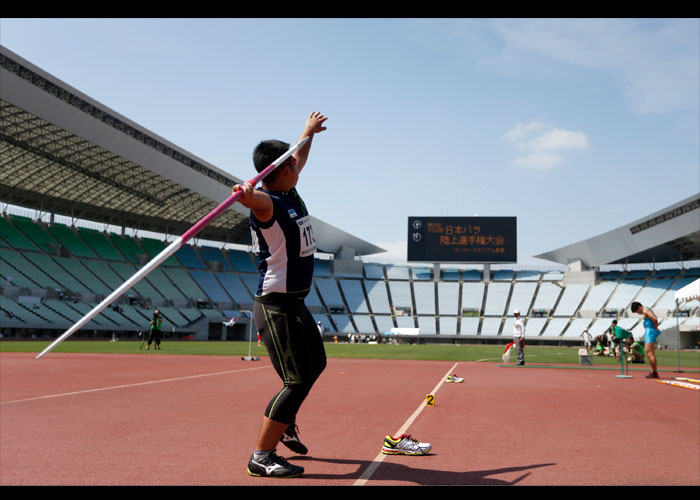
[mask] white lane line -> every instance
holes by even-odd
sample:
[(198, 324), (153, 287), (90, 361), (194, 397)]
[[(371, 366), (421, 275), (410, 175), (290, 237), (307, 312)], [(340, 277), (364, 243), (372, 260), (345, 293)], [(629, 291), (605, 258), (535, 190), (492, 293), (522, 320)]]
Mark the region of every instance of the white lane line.
[(236, 373), (269, 368), (271, 366), (263, 366), (258, 367), (203, 374), (180, 377), (122, 385), (98, 388), (72, 392), (57, 394), (41, 396), (30, 398), (15, 400), (0, 402), (0, 405), (12, 404), (17, 403), (24, 402), (82, 394), (105, 391), (125, 388), (129, 388), (154, 384), (185, 380)]
[[(380, 452), (353, 485), (356, 486), (362, 486), (366, 484), (387, 455)], [(420, 414), (427, 405), (423, 401), (409, 418), (393, 436), (399, 436), (404, 434)], [(455, 363), (441, 379), (439, 383), (435, 387), (430, 394), (436, 394), (437, 392), (444, 382), (447, 376), (453, 373), (458, 363)]]

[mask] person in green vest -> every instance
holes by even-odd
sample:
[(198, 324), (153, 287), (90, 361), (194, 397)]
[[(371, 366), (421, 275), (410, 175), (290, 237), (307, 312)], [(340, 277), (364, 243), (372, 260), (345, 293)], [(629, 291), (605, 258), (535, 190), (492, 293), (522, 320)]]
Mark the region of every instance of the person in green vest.
[(635, 340), (631, 337), (627, 338), (628, 354), (629, 352), (627, 359), (628, 363), (644, 363), (645, 352), (644, 348), (640, 342)]
[(605, 339), (603, 335), (600, 335), (595, 338), (595, 347), (593, 353), (593, 355), (597, 356), (601, 356), (605, 355)]
[(150, 333), (146, 350), (149, 349), (152, 342), (155, 342), (154, 350), (161, 350), (160, 345), (162, 334), (162, 317), (159, 310), (155, 309), (153, 316), (150, 323)]

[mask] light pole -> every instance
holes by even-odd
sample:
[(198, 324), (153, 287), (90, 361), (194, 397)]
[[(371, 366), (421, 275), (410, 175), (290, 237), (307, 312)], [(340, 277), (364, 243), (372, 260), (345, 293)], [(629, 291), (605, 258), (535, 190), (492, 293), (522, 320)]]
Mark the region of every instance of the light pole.
[(247, 317), (249, 315), (249, 347), (248, 356), (243, 356), (241, 360), (252, 361), (256, 361), (261, 359), (258, 357), (254, 357), (251, 355), (252, 337), (253, 314), (252, 311), (246, 310), (241, 310), (242, 313), (246, 313)]

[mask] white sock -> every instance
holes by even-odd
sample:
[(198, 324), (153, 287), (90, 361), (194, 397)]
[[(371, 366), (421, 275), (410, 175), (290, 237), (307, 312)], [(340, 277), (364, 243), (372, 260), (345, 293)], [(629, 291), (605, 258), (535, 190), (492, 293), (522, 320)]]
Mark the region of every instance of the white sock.
[(262, 451), (255, 450), (254, 453), (254, 458), (257, 462), (258, 461), (268, 457), (267, 456), (274, 451), (274, 450)]

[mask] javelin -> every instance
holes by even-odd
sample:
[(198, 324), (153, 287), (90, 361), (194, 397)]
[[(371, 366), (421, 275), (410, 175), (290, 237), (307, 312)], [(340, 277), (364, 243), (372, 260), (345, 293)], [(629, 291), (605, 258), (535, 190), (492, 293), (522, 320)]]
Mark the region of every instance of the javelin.
[[(114, 291), (86, 315), (39, 354), (36, 359), (40, 358), (81, 328), (124, 293), (178, 250), (188, 241), (231, 206), (242, 196), (242, 190), (238, 190), (217, 207), (164, 249), (146, 265)], [(254, 186), (270, 173), (308, 141), (309, 137), (305, 137), (257, 175), (247, 182)]]

